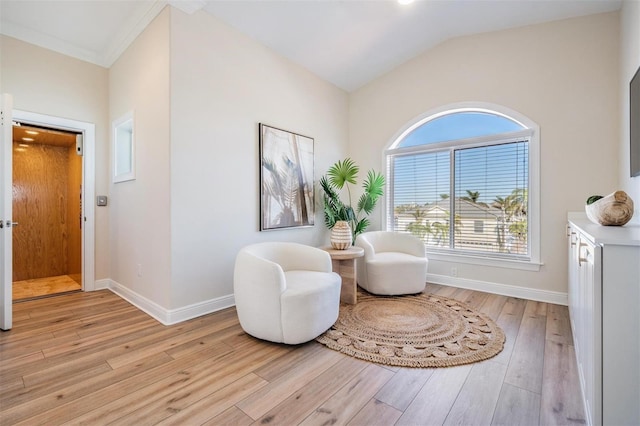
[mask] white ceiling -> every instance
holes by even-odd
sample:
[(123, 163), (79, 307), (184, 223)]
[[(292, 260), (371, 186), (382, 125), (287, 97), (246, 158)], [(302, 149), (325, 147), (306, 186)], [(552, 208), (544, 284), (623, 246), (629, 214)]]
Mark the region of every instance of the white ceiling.
[[(622, 0), (421, 0), (404, 7), (392, 0), (173, 0), (171, 4), (189, 13), (202, 9), (313, 72), (322, 78), (348, 91), (352, 91), (441, 42), (454, 37), (615, 10), (620, 8)], [(166, 4), (166, 0), (38, 0), (0, 0), (0, 33), (103, 66), (108, 68)]]

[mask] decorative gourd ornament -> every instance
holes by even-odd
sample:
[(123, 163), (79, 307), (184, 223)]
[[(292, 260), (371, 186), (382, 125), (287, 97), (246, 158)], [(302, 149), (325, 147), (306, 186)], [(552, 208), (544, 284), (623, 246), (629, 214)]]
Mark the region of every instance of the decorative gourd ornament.
[(632, 199), (624, 191), (620, 190), (605, 196), (594, 195), (587, 198), (585, 209), (587, 216), (592, 222), (606, 226), (620, 226), (624, 225), (630, 221), (634, 212), (634, 204)]

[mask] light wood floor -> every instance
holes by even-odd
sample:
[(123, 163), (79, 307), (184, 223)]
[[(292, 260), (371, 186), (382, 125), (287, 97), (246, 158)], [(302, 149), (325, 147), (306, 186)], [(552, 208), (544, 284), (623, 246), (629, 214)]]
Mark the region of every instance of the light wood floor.
[(24, 300), (73, 291), (78, 291), (82, 289), (80, 282), (80, 275), (62, 275), (58, 276), (41, 278), (18, 281), (13, 282), (12, 288), (14, 301), (20, 300)]
[(255, 340), (241, 331), (234, 307), (167, 328), (108, 291), (74, 294), (14, 304), (14, 329), (0, 334), (0, 424), (90, 424), (150, 425), (155, 424), (197, 425), (300, 424), (399, 425), (461, 424), (466, 425), (543, 425), (584, 423), (569, 323), (567, 307), (428, 284), (427, 291), (462, 300), (494, 318), (508, 336), (504, 351), (493, 359), (471, 365), (440, 369), (417, 369), (386, 367), (350, 358), (314, 342), (292, 347)]

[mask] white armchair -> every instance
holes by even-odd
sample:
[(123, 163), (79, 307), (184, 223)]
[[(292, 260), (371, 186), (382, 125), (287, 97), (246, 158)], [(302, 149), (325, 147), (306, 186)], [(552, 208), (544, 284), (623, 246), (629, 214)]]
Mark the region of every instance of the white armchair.
[(364, 257), (357, 259), (357, 274), (359, 286), (371, 293), (381, 295), (390, 295), (413, 294), (422, 292), (426, 285), (426, 277), (428, 262), (425, 251), (424, 243), (419, 239), (409, 234), (380, 231), (359, 234), (354, 245), (364, 248)]
[(243, 248), (237, 255), (234, 273), (234, 293), (237, 312), (241, 326), (249, 334), (260, 339), (289, 344), (297, 344), (309, 341), (320, 335), (332, 326), (338, 318), (340, 299), (341, 277), (332, 271), (331, 259), (328, 253), (320, 249), (296, 243), (282, 242), (269, 242), (251, 245)]

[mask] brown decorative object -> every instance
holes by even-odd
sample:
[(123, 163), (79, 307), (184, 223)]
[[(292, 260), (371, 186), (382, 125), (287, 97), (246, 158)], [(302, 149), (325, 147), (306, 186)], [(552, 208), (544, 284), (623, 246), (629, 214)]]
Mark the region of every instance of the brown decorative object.
[(623, 191), (619, 190), (604, 197), (592, 203), (585, 206), (587, 216), (592, 222), (606, 226), (620, 226), (624, 225), (631, 220), (634, 212), (634, 204), (632, 199)]
[(338, 250), (344, 250), (348, 248), (352, 245), (352, 233), (350, 225), (347, 221), (337, 221), (334, 226), (331, 230), (330, 238), (330, 242), (332, 247)]
[(339, 317), (333, 327), (315, 340), (330, 348), (360, 359), (382, 364), (406, 367), (446, 367), (472, 363), (488, 359), (498, 354), (504, 347), (505, 336), (503, 331), (487, 316), (454, 299), (424, 293), (410, 296), (375, 296), (360, 291), (358, 304), (350, 305), (341, 304)]

